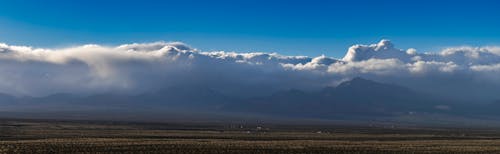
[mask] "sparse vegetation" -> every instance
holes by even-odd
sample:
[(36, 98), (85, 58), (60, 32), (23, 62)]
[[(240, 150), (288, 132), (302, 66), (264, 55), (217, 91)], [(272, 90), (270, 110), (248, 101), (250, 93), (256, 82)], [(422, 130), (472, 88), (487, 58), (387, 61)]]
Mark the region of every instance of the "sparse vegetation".
[(285, 154), (320, 153), (496, 153), (500, 152), (500, 132), (493, 130), (478, 130), (407, 128), (395, 129), (329, 126), (286, 126), (280, 125), (236, 127), (228, 127), (224, 124), (154, 124), (122, 123), (88, 122), (38, 121), (3, 120), (0, 124), (0, 153), (168, 153), (176, 154), (191, 153), (241, 153), (245, 154), (264, 153), (281, 153)]

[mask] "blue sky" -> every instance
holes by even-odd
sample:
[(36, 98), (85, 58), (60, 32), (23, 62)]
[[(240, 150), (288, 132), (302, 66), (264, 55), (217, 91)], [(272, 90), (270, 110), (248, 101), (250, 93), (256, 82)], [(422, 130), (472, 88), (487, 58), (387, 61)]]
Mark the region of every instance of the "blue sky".
[(500, 2), (483, 0), (467, 1), (390, 1), (386, 0), (370, 1), (351, 0), (347, 1), (322, 1), (318, 0), (298, 1), (263, 1), (259, 0), (237, 1), (222, 0), (214, 1), (150, 1), (146, 0), (136, 1), (123, 0), (119, 1), (103, 1), (91, 0), (79, 1), (31, 0), (17, 1), (1, 0), (0, 5), (0, 42), (16, 45), (28, 45), (38, 47), (63, 47), (91, 43), (115, 45), (125, 43), (160, 41), (181, 41), (201, 50), (252, 51), (276, 52), (288, 55), (304, 55), (315, 56), (323, 54), (341, 58), (349, 46), (360, 43), (365, 44), (375, 43), (381, 39), (390, 39), (400, 48), (416, 48), (420, 51), (434, 51), (450, 46), (470, 45), (474, 46), (499, 45), (500, 39)]

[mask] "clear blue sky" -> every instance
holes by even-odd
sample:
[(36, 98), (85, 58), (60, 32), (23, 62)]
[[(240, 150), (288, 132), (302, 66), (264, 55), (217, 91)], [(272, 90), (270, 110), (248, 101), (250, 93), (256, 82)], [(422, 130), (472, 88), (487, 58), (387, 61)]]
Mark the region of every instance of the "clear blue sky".
[(315, 0), (293, 1), (248, 0), (244, 1), (230, 0), (194, 1), (190, 0), (160, 1), (139, 0), (135, 1), (123, 0), (81, 0), (61, 1), (49, 0), (0, 0), (0, 42), (18, 45), (29, 45), (37, 47), (62, 47), (86, 43), (110, 44), (110, 45), (135, 42), (166, 41), (181, 41), (203, 50), (252, 51), (278, 52), (283, 54), (316, 56), (322, 54), (337, 57), (342, 56), (350, 45), (360, 43), (367, 44), (376, 42), (381, 39), (389, 39), (402, 48), (416, 47), (420, 51), (430, 51), (449, 46), (466, 45), (500, 45), (500, 2), (492, 0), (456, 1), (419, 0), (411, 1), (399, 1), (377, 0), (371, 1), (349, 0), (339, 1)]

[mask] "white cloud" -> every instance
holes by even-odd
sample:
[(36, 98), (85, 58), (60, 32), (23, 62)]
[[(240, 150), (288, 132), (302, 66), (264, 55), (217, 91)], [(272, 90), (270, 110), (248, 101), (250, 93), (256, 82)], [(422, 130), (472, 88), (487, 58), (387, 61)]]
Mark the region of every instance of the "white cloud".
[(442, 79), (455, 79), (459, 85), (467, 82), (471, 79), (478, 80), (486, 79), (493, 85), (500, 85), (500, 81), (495, 76), (500, 76), (500, 47), (464, 47), (448, 48), (436, 53), (420, 53), (415, 49), (411, 48), (406, 50), (398, 49), (388, 40), (383, 40), (377, 44), (367, 45), (353, 45), (342, 59), (337, 59), (323, 55), (318, 57), (296, 56), (287, 56), (276, 53), (268, 53), (258, 52), (242, 53), (218, 51), (203, 52), (178, 42), (160, 42), (137, 44), (127, 44), (113, 47), (96, 45), (87, 45), (58, 49), (42, 49), (23, 46), (12, 46), (5, 44), (0, 44), (0, 92), (19, 95), (44, 95), (63, 92), (78, 93), (123, 92), (141, 93), (175, 85), (200, 85), (209, 86), (223, 91), (247, 93), (258, 93), (280, 89), (293, 88), (313, 89), (333, 85), (348, 78), (360, 76), (376, 80), (387, 81), (408, 85), (419, 85), (410, 83), (416, 78), (421, 82), (434, 82), (437, 75)]
[(412, 73), (417, 74), (435, 73), (437, 72), (446, 73), (451, 73), (459, 69), (459, 66), (452, 62), (445, 62), (427, 61), (419, 61), (412, 63), (408, 64), (409, 71)]
[(110, 47), (95, 45), (88, 45), (59, 49), (34, 49), (30, 47), (12, 46), (0, 43), (0, 92), (21, 95), (43, 95), (61, 92), (83, 93), (94, 92), (143, 92), (180, 84), (193, 84), (219, 87), (236, 86), (234, 87), (257, 84), (264, 84), (278, 88), (284, 86), (289, 87), (302, 84), (288, 84), (298, 80), (293, 78), (294, 74), (300, 75), (296, 72), (287, 72), (293, 74), (288, 74), (281, 64), (296, 64), (309, 62), (312, 58), (301, 56), (285, 56), (274, 53), (239, 53), (218, 51), (214, 52), (200, 52), (181, 43), (156, 42), (143, 44), (128, 44), (115, 47)]
[(411, 57), (411, 51), (408, 53), (400, 49), (396, 49), (392, 43), (388, 40), (382, 40), (377, 44), (373, 44), (368, 46), (364, 45), (355, 45), (351, 47), (350, 47), (346, 54), (342, 60), (347, 62), (360, 61), (372, 59), (387, 59), (394, 58), (403, 61), (408, 61)]
[(329, 72), (336, 74), (344, 74), (354, 76), (361, 74), (366, 74), (389, 75), (396, 75), (400, 73), (402, 71), (404, 71), (405, 67), (404, 63), (397, 59), (368, 59), (368, 60), (353, 62), (341, 62), (330, 65), (328, 71)]
[(471, 69), (471, 70), (479, 72), (500, 72), (500, 63), (496, 63), (498, 64), (486, 65), (475, 65), (470, 67)]

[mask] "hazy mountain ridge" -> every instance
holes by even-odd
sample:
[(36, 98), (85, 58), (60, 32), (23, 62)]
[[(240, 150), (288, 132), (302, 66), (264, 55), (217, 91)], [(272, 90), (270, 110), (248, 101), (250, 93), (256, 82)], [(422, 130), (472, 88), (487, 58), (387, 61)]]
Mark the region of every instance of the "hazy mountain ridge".
[[(241, 110), (249, 112), (261, 112), (271, 114), (287, 114), (328, 118), (331, 116), (366, 116), (370, 115), (387, 116), (391, 116), (399, 114), (403, 114), (421, 112), (447, 112), (435, 107), (444, 106), (448, 106), (452, 104), (451, 102), (444, 102), (430, 96), (416, 92), (404, 87), (388, 84), (384, 84), (360, 78), (356, 78), (342, 83), (336, 87), (327, 87), (319, 91), (311, 92), (305, 92), (298, 90), (293, 90), (278, 92), (271, 96), (253, 99), (244, 104)], [(239, 104), (233, 104), (232, 110), (237, 110)]]
[(248, 114), (286, 117), (293, 118), (346, 119), (361, 117), (395, 117), (420, 114), (435, 114), (469, 116), (497, 115), (490, 107), (498, 106), (496, 102), (489, 105), (482, 105), (460, 104), (448, 99), (434, 96), (414, 91), (405, 87), (392, 84), (381, 83), (361, 78), (353, 78), (352, 80), (344, 82), (335, 87), (328, 87), (315, 91), (305, 91), (294, 89), (276, 92), (268, 96), (245, 98), (234, 97), (221, 93), (214, 89), (198, 86), (186, 86), (165, 88), (158, 91), (136, 95), (108, 94), (102, 94), (83, 96), (62, 93), (41, 97), (16, 97), (4, 94), (0, 95), (0, 104), (4, 105), (3, 111), (27, 111), (52, 113), (73, 111), (86, 112), (101, 111), (126, 112), (130, 111), (139, 112), (154, 112), (165, 113), (173, 111), (193, 112), (194, 113), (199, 111), (226, 114)]

